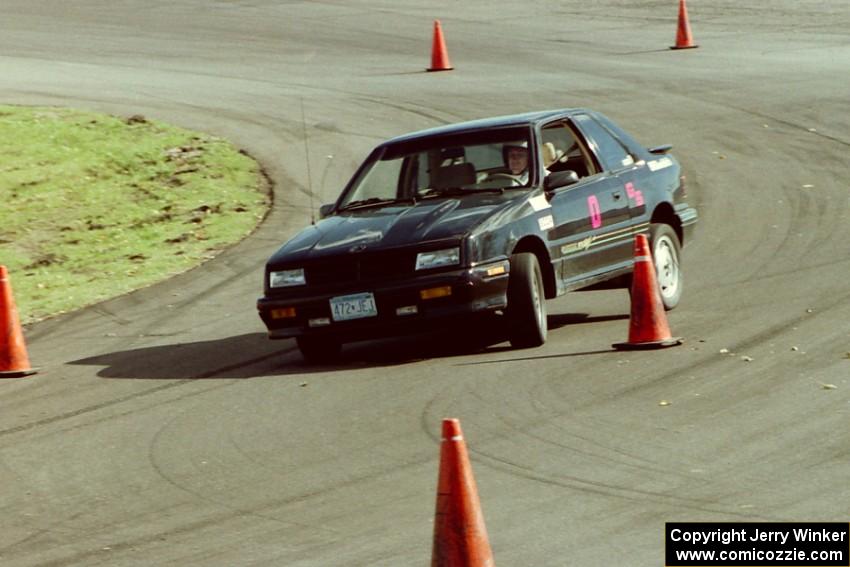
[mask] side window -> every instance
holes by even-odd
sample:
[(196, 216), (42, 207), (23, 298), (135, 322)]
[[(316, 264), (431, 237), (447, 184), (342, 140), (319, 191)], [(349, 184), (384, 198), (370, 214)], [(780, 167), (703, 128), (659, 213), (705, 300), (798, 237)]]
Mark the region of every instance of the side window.
[(501, 147), (493, 144), (471, 146), (467, 148), (467, 160), (475, 164), (476, 170), (489, 170), (504, 167), (504, 162)]
[(580, 178), (595, 174), (597, 169), (582, 142), (578, 140), (572, 129), (563, 122), (558, 122), (553, 124), (545, 125), (541, 133), (541, 149), (542, 163), (547, 173), (569, 170), (575, 171)]
[(617, 170), (631, 165), (635, 163), (635, 159), (617, 139), (596, 121), (589, 116), (585, 115), (577, 115), (574, 118), (578, 125), (587, 135), (589, 141), (603, 166), (609, 170)]

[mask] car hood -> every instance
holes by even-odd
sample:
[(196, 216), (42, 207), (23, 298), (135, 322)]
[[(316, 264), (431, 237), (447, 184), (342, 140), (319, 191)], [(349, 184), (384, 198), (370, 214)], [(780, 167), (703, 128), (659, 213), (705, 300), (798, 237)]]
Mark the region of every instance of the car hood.
[(346, 211), (327, 218), (303, 230), (283, 246), (270, 260), (270, 264), (286, 264), (345, 253), (404, 247), (418, 243), (458, 240), (499, 210), (509, 208), (518, 201), (524, 201), (522, 194), (510, 191), (503, 194), (485, 193), (449, 199), (430, 199), (411, 204), (385, 206)]

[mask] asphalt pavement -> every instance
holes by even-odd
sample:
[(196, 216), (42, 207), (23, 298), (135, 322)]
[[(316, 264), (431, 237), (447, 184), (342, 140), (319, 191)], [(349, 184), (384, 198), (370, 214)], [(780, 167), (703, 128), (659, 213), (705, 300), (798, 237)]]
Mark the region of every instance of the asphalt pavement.
[[(0, 29), (0, 103), (70, 106), (124, 115), (140, 114), (229, 138), (260, 160), (274, 184), (274, 208), (255, 234), (209, 263), (168, 281), (25, 329), (30, 355), (40, 374), (0, 383), (0, 563), (5, 566), (240, 566), (423, 565), (430, 559), (441, 419), (456, 416), (463, 424), (496, 565), (663, 565), (665, 521), (848, 521), (850, 384), (850, 181), (850, 101), (848, 94), (850, 4), (836, 0), (780, 0), (746, 5), (728, 0), (687, 3), (697, 49), (673, 51), (678, 3), (641, 0), (506, 2), (131, 0), (4, 0)], [(687, 174), (688, 192), (701, 211), (695, 237), (684, 249), (684, 300), (668, 317), (683, 346), (659, 351), (616, 353), (609, 345), (626, 339), (629, 305), (625, 291), (572, 293), (550, 303), (549, 340), (541, 349), (512, 350), (502, 337), (432, 336), (348, 345), (339, 366), (306, 366), (291, 341), (269, 342), (255, 310), (265, 260), (284, 240), (306, 224), (320, 204), (332, 201), (371, 147), (389, 137), (429, 126), (501, 114), (573, 106), (600, 109), (648, 146), (671, 143)], [(454, 71), (428, 74), (433, 20), (440, 19)]]

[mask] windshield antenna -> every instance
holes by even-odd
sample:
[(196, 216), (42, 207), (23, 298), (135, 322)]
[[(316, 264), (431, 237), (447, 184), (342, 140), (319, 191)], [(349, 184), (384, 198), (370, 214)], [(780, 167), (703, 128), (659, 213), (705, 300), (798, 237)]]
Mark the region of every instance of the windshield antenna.
[(301, 116), (305, 156), (306, 160), (308, 193), (309, 197), (309, 205), (310, 209), (311, 225), (315, 225), (315, 217), (312, 186), (310, 160), (308, 140), (304, 104), (303, 94), (300, 98)]

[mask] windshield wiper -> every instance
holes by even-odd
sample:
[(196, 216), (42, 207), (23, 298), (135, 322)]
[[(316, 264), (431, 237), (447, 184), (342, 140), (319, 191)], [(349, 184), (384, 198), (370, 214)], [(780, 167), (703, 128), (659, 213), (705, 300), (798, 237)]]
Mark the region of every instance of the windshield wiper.
[(337, 210), (338, 212), (352, 209), (393, 204), (408, 203), (415, 204), (416, 200), (412, 197), (402, 198), (389, 198), (373, 197), (371, 198), (352, 201), (341, 207)]
[(500, 187), (480, 188), (447, 187), (446, 187), (442, 188), (433, 188), (420, 195), (421, 198), (452, 196), (461, 196), (478, 193), (487, 192), (503, 193), (504, 189)]

